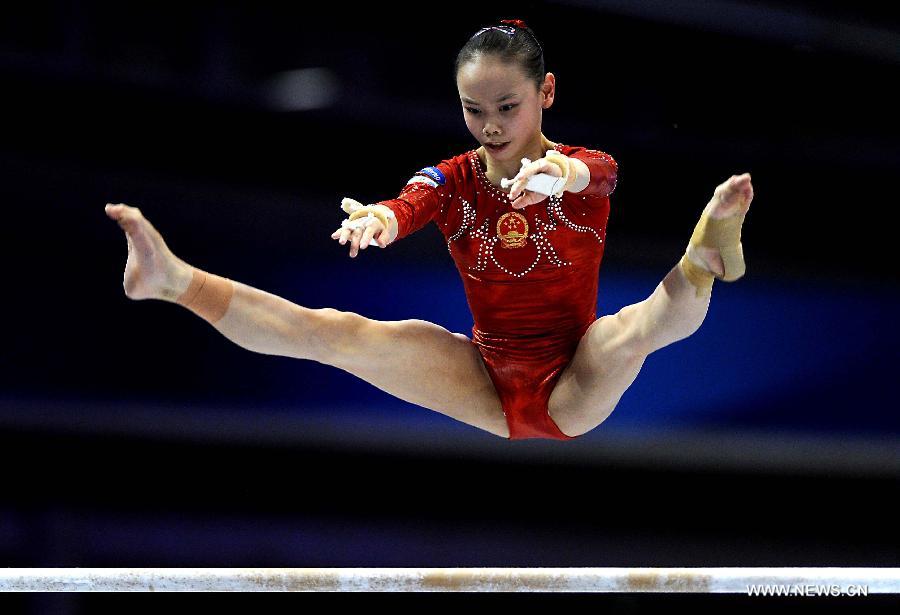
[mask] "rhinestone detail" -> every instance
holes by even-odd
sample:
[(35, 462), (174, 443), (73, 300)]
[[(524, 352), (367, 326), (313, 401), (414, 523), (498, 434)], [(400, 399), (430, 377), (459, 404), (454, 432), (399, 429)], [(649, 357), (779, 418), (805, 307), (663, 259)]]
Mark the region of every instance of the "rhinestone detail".
[[(557, 229), (559, 224), (577, 232), (591, 232), (601, 244), (603, 240), (595, 229), (587, 226), (577, 225), (566, 217), (562, 210), (562, 197), (551, 196), (546, 207), (548, 218), (546, 222), (535, 216), (535, 232), (529, 235), (536, 248), (536, 258), (524, 271), (514, 272), (502, 265), (495, 257), (494, 250), (501, 238), (490, 233), (491, 225), (487, 217), (479, 228), (474, 228), (476, 220), (476, 208), (464, 198), (460, 198), (463, 214), (462, 226), (447, 240), (447, 247), (452, 256), (451, 242), (458, 240), (468, 233), (468, 238), (480, 240), (475, 264), (468, 267), (473, 271), (484, 271), (490, 261), (500, 270), (511, 276), (519, 278), (523, 277), (533, 270), (544, 255), (550, 263), (560, 267), (571, 266), (572, 262), (561, 258), (547, 236)], [(477, 154), (474, 150), (469, 153), (470, 162), (485, 191), (499, 200), (502, 204), (509, 205), (510, 201), (507, 193), (502, 192), (490, 183), (483, 171)], [(555, 150), (560, 151), (561, 145), (557, 143)]]

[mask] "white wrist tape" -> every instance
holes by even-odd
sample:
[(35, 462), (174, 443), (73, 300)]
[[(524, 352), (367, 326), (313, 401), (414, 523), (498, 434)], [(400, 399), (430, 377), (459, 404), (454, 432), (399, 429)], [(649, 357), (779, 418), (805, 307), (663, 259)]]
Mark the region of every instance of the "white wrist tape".
[[(562, 194), (567, 184), (568, 176), (566, 173), (561, 177), (557, 177), (544, 173), (538, 173), (528, 178), (525, 189), (548, 196), (554, 195), (558, 196)], [(501, 178), (501, 187), (506, 188), (510, 187), (516, 180)], [(522, 169), (533, 161), (523, 157), (522, 162)]]
[[(527, 182), (525, 188), (528, 190), (549, 196), (557, 193), (565, 184), (564, 178), (556, 177), (544, 173), (540, 173), (530, 177)], [(501, 187), (506, 188), (510, 187), (515, 181), (504, 178), (501, 181)]]

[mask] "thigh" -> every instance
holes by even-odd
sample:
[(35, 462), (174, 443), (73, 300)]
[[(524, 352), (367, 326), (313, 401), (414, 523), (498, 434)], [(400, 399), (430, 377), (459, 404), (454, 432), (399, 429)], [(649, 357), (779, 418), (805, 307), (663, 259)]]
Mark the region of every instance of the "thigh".
[(638, 342), (635, 317), (637, 306), (628, 306), (616, 314), (602, 317), (594, 321), (582, 337), (570, 363), (564, 368), (548, 402), (548, 413), (563, 433), (572, 436), (580, 435), (594, 429), (610, 415), (626, 390), (635, 380), (647, 356)]
[(468, 337), (423, 320), (380, 321), (366, 318), (355, 313), (325, 310), (321, 331), (322, 344), (326, 350), (318, 361), (339, 368), (402, 400), (440, 413), (503, 437), (508, 437), (508, 429), (499, 398), (478, 350)]

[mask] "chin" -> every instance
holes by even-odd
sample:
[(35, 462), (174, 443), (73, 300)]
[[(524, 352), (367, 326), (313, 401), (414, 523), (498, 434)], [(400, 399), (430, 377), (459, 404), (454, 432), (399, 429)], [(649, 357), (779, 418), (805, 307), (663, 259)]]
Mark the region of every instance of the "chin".
[(507, 160), (515, 157), (517, 151), (514, 143), (510, 142), (503, 150), (496, 151), (484, 144), (482, 144), (486, 153), (496, 160)]

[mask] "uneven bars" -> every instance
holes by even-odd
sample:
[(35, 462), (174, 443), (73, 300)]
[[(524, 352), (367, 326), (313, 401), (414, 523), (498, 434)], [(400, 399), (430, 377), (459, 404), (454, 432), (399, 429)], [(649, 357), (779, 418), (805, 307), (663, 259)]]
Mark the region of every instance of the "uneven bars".
[(827, 567), (811, 568), (568, 568), (545, 568), (0, 568), (0, 592), (60, 591), (75, 592), (108, 591), (312, 591), (339, 592), (584, 592), (707, 593), (749, 593), (751, 586), (807, 588), (798, 591), (831, 591), (831, 595), (900, 594), (900, 568)]

